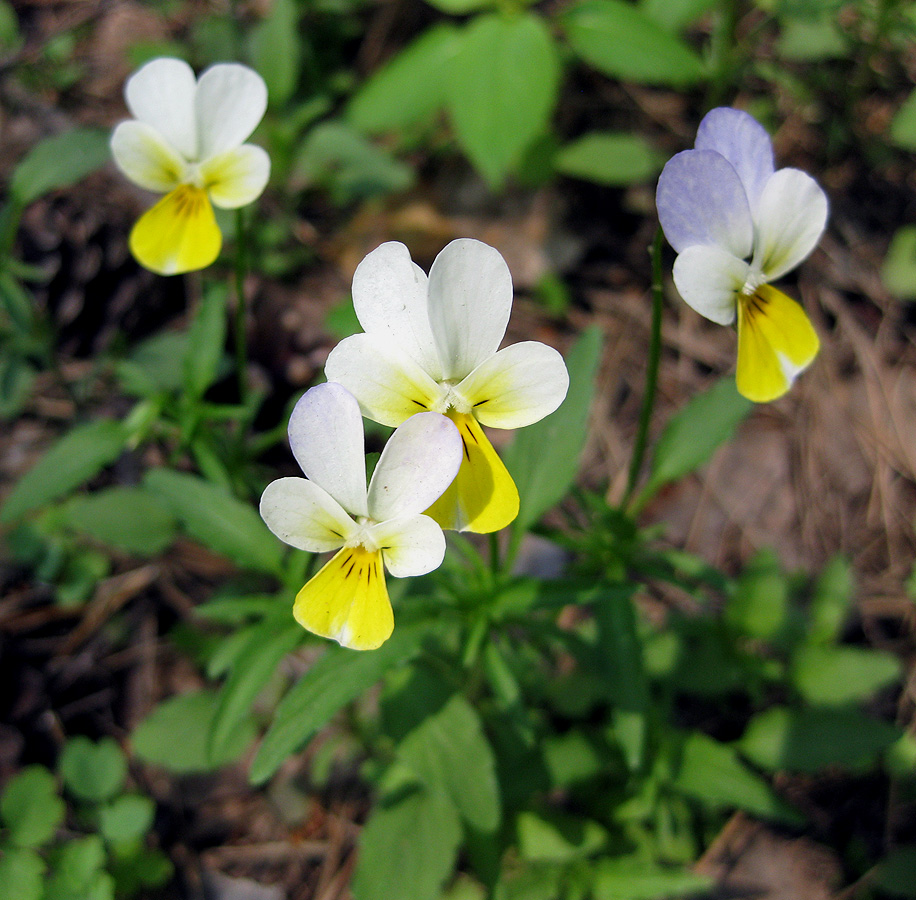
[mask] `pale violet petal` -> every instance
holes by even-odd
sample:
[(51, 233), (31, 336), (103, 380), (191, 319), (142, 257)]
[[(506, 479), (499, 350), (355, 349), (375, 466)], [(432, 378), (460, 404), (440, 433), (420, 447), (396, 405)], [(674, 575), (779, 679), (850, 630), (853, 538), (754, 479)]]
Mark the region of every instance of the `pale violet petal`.
[(741, 110), (725, 107), (710, 110), (700, 123), (695, 144), (697, 150), (712, 150), (725, 157), (734, 168), (745, 190), (753, 216), (765, 184), (774, 171), (774, 164), (772, 144), (769, 134), (752, 116)]
[(287, 477), (272, 481), (264, 491), (260, 503), (260, 514), (270, 530), (286, 544), (313, 553), (329, 552), (341, 548), (358, 530), (358, 526), (334, 498), (314, 482), (303, 478)]
[(125, 98), (129, 109), (135, 118), (155, 128), (174, 149), (188, 160), (196, 160), (198, 151), (194, 105), (196, 82), (193, 70), (185, 61), (172, 58), (157, 58), (147, 63), (129, 78), (125, 86)]
[(297, 403), (291, 415), (289, 425), (289, 440), (293, 454), (306, 475), (335, 499), (349, 514), (357, 517), (368, 515), (363, 424), (358, 404), (354, 397), (340, 384), (329, 383), (318, 385), (308, 390)]
[(746, 283), (750, 268), (748, 263), (735, 257), (718, 247), (693, 246), (679, 254), (674, 263), (673, 276), (676, 287), (686, 303), (703, 316), (718, 324), (729, 325), (735, 320), (738, 295)]
[(826, 195), (813, 178), (798, 169), (784, 168), (776, 172), (768, 181), (761, 196), (758, 214), (754, 266), (765, 274), (768, 281), (777, 279), (795, 267), (813, 251), (826, 226), (828, 207)]
[(378, 461), (368, 488), (368, 507), (370, 517), (377, 522), (419, 514), (430, 507), (443, 493), (455, 478), (463, 456), (463, 444), (457, 428), (452, 421), (439, 413), (427, 412), (411, 416), (390, 437)]
[(416, 413), (431, 410), (443, 410), (447, 391), (435, 381), (409, 356), (396, 345), (375, 335), (357, 334), (343, 340), (331, 351), (325, 366), (326, 377), (331, 381), (340, 383), (355, 396), (364, 415), (369, 418), (384, 425), (397, 426)]
[(221, 63), (212, 66), (203, 73), (198, 81), (195, 102), (195, 108), (199, 139), (199, 159), (204, 160), (210, 157), (238, 147), (249, 137), (261, 120), (267, 108), (267, 89), (264, 80), (253, 70), (238, 63)]
[(111, 137), (111, 148), (116, 164), (128, 179), (144, 189), (159, 193), (165, 193), (180, 185), (185, 169), (185, 161), (152, 125), (136, 120), (119, 123)]
[(441, 527), (432, 519), (424, 515), (418, 515), (408, 518), (385, 521), (372, 527), (369, 532), (374, 543), (380, 547), (385, 566), (391, 575), (398, 578), (425, 574), (441, 566), (445, 554), (446, 542)]
[(365, 332), (386, 337), (409, 355), (436, 381), (443, 377), (430, 323), (427, 303), (428, 281), (426, 274), (412, 262), (407, 247), (400, 242), (387, 242), (372, 251), (361, 261), (354, 275), (352, 289), (354, 309)]
[(561, 355), (553, 348), (539, 342), (531, 341), (510, 345), (483, 362), (455, 388), (455, 393), (467, 402), (473, 414), (483, 425), (506, 429), (523, 427), (538, 421), (551, 413), (562, 403), (568, 390), (569, 378), (566, 366)]
[(734, 168), (723, 156), (711, 150), (688, 150), (677, 154), (666, 164), (659, 178), (656, 199), (660, 223), (669, 243), (679, 253), (691, 246), (700, 245), (718, 246), (739, 258), (750, 256), (753, 239), (753, 223), (744, 189)]
[(262, 148), (251, 144), (244, 145), (209, 158), (199, 166), (200, 176), (213, 203), (220, 208), (233, 209), (248, 205), (260, 196), (268, 182), (270, 171), (270, 158)]
[(474, 239), (458, 239), (447, 245), (435, 259), (429, 274), (429, 317), (443, 371), (443, 377), (451, 380), (464, 378), (480, 363), (496, 352), (505, 333), (511, 310), (513, 294), (511, 275), (505, 261), (496, 249)]

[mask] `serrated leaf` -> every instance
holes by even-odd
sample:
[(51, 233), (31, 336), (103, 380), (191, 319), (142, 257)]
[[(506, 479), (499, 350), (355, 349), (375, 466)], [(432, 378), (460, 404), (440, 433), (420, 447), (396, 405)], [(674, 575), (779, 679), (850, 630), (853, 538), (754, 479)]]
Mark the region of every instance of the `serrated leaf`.
[(441, 709), (427, 718), (402, 741), (396, 751), (399, 760), (413, 770), (430, 790), (439, 785), (446, 791), (463, 819), (478, 832), (491, 833), (499, 826), (501, 810), (493, 751), (485, 736), (478, 714), (461, 695), (454, 695)]
[(510, 16), (482, 15), (474, 19), (467, 29), (450, 67), (448, 108), (458, 141), (474, 165), (494, 188), (500, 186), (509, 172), (520, 162), (524, 152), (546, 128), (556, 102), (560, 70), (556, 46), (546, 24), (539, 16), (525, 13)]
[(836, 766), (859, 771), (874, 765), (880, 753), (892, 745), (900, 736), (900, 730), (889, 723), (869, 718), (855, 709), (813, 709), (793, 710), (783, 707), (775, 707), (759, 714), (752, 719), (737, 745), (741, 752), (756, 765), (769, 771), (790, 771), (814, 774), (830, 766)]
[(902, 669), (900, 660), (891, 653), (865, 648), (845, 646), (807, 646), (799, 649), (793, 658), (790, 675), (793, 684), (805, 700), (814, 705), (837, 706), (867, 700), (877, 691), (894, 683), (900, 678)]
[(253, 741), (256, 734), (254, 724), (250, 719), (240, 722), (234, 733), (231, 746), (223, 746), (224, 755), (217, 759), (208, 753), (208, 742), (219, 700), (216, 692), (198, 691), (172, 697), (159, 705), (135, 729), (131, 738), (134, 753), (144, 761), (158, 765), (175, 774), (184, 774), (213, 771), (220, 766), (239, 757)]
[(250, 770), (250, 779), (253, 784), (260, 784), (267, 780), (291, 754), (299, 750), (341, 709), (377, 682), (390, 668), (408, 661), (417, 652), (423, 629), (407, 626), (396, 628), (391, 638), (378, 649), (359, 653), (341, 648), (330, 648), (285, 696), (278, 706), (271, 724), (263, 740)]
[(555, 412), (538, 422), (520, 431), (504, 455), (505, 463), (519, 490), (520, 500), (519, 514), (512, 524), (513, 540), (518, 541), (545, 512), (561, 500), (570, 489), (578, 472), (579, 457), (585, 444), (595, 376), (601, 357), (602, 333), (597, 327), (585, 331), (567, 355), (566, 361), (570, 377), (570, 384), (566, 399)]
[(251, 629), (247, 643), (234, 661), (230, 675), (220, 692), (219, 701), (210, 735), (209, 752), (214, 759), (224, 759), (235, 741), (234, 734), (237, 727), (247, 717), (258, 694), (271, 678), (282, 660), (303, 641), (305, 632), (292, 618), (286, 627), (280, 626), (274, 621), (267, 621)]
[(346, 113), (348, 121), (361, 130), (374, 133), (408, 128), (424, 120), (445, 104), (446, 87), (441, 75), (451, 63), (460, 46), (460, 31), (453, 24), (443, 23), (430, 28), (371, 76), (350, 99)]
[(117, 743), (110, 737), (103, 738), (96, 743), (83, 735), (68, 740), (64, 748), (59, 763), (59, 771), (65, 786), (69, 793), (82, 800), (98, 802), (111, 799), (122, 789), (127, 771), (126, 758)]
[(183, 360), (183, 385), (190, 399), (199, 400), (216, 379), (223, 358), (227, 324), (227, 288), (221, 284), (211, 284), (203, 291), (200, 302), (188, 331), (187, 346)]
[(110, 160), (109, 133), (100, 129), (78, 128), (71, 131), (44, 139), (34, 146), (15, 168), (10, 180), (9, 189), (14, 200), (23, 206), (52, 190), (69, 186), (81, 180), (88, 174), (106, 164)]
[(573, 49), (580, 57), (603, 73), (620, 79), (644, 83), (683, 86), (697, 82), (705, 75), (702, 61), (690, 48), (639, 8), (622, 0), (583, 0), (565, 11), (560, 18), (560, 22)]
[(609, 186), (624, 186), (648, 180), (660, 170), (664, 161), (660, 153), (640, 135), (620, 132), (592, 132), (561, 148), (554, 157), (554, 167), (561, 174)]
[(264, 79), (268, 89), (268, 97), (271, 108), (280, 108), (293, 96), (299, 78), (301, 41), (298, 32), (298, 8), (294, 0), (273, 0), (266, 18), (256, 26), (251, 35), (251, 57), (253, 66)]
[(9, 831), (9, 840), (15, 847), (39, 847), (50, 839), (64, 820), (65, 806), (58, 794), (57, 783), (52, 774), (44, 766), (32, 765), (25, 768), (14, 776), (7, 784), (0, 800), (0, 816)]
[(0, 857), (0, 882), (10, 898), (18, 900), (41, 900), (43, 893), (43, 877), (46, 867), (40, 856), (31, 850), (5, 847), (3, 853)]
[(796, 824), (799, 820), (798, 814), (777, 797), (767, 782), (745, 765), (740, 759), (734, 747), (718, 742), (698, 731), (687, 736), (683, 746), (679, 765), (676, 772), (673, 786), (684, 794), (718, 807), (735, 807), (763, 817)]
[(65, 507), (66, 522), (69, 527), (110, 546), (143, 556), (156, 556), (172, 543), (177, 533), (177, 521), (168, 509), (144, 488), (117, 486), (93, 493), (74, 497)]
[(229, 558), (241, 567), (277, 575), (283, 571), (283, 546), (269, 530), (253, 507), (237, 499), (222, 488), (194, 475), (161, 468), (148, 470), (144, 477), (143, 486), (164, 502), (190, 535), (213, 550)]
[(29, 512), (76, 489), (118, 458), (126, 447), (129, 436), (126, 428), (119, 422), (102, 420), (73, 428), (53, 445), (17, 483), (0, 510), (0, 521), (7, 523), (14, 521)]
[(437, 900), (446, 879), (454, 868), (462, 832), (458, 813), (452, 801), (440, 787), (433, 786), (414, 790), (389, 803), (376, 806), (360, 835), (359, 852), (351, 890), (355, 900)]
[(754, 403), (738, 394), (733, 378), (724, 378), (707, 391), (692, 398), (687, 405), (670, 419), (655, 446), (647, 483), (640, 495), (636, 506), (641, 506), (665, 484), (674, 481), (705, 464), (721, 444), (730, 439), (737, 427), (753, 408)]

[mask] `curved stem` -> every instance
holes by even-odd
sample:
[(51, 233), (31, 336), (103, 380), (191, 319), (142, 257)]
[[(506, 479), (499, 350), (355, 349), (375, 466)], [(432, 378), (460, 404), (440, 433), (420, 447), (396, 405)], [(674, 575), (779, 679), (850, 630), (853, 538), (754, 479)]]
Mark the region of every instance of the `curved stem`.
[(652, 271), (652, 315), (650, 340), (646, 376), (646, 385), (629, 472), (627, 485), (622, 507), (628, 506), (636, 485), (645, 455), (648, 431), (656, 395), (658, 370), (660, 362), (663, 297), (661, 256), (663, 233), (659, 226), (651, 249)]

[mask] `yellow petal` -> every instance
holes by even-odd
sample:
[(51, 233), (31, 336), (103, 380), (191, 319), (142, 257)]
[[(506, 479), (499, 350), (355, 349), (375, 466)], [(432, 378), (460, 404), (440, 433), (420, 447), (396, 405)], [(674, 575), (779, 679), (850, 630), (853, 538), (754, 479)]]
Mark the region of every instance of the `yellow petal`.
[(204, 190), (184, 183), (169, 193), (139, 219), (132, 230), (129, 241), (131, 252), (143, 266), (159, 274), (166, 275), (178, 274), (204, 268), (212, 263), (219, 254), (222, 238), (216, 222), (211, 204)]
[(344, 547), (298, 592), (293, 609), (294, 618), (306, 629), (320, 636), (336, 640), (343, 646), (357, 650), (366, 650), (378, 648), (392, 634), (394, 622), (386, 585), (380, 551), (369, 551), (362, 547)]
[(514, 520), (519, 510), (519, 497), (516, 485), (475, 418), (471, 415), (450, 411), (446, 414), (456, 423), (463, 442), (463, 458), (456, 478), (442, 496), (425, 512), (444, 529), (488, 533), (502, 529)]
[(737, 389), (742, 395), (755, 402), (768, 402), (786, 393), (797, 375), (813, 361), (819, 349), (819, 340), (808, 318), (798, 303), (769, 285), (761, 285), (752, 296), (738, 298), (738, 338)]

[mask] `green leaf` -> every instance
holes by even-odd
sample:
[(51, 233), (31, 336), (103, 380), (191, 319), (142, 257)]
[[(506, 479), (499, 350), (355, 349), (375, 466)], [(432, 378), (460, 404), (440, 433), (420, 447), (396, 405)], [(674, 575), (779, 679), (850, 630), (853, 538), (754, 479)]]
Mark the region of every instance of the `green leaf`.
[(877, 866), (873, 878), (869, 878), (869, 884), (893, 896), (907, 898), (916, 898), (916, 846), (900, 846), (890, 851), (886, 857)]
[(716, 0), (641, 0), (639, 6), (646, 14), (668, 30), (673, 32), (678, 31), (691, 24), (716, 4)]
[(39, 847), (49, 840), (63, 821), (66, 807), (59, 796), (56, 780), (47, 769), (39, 765), (32, 765), (23, 769), (9, 781), (0, 800), (0, 816), (10, 832), (9, 841), (17, 847)]
[(849, 561), (841, 555), (836, 555), (828, 561), (815, 584), (810, 607), (807, 640), (812, 643), (821, 644), (834, 643), (840, 636), (849, 613), (853, 598), (853, 576)]
[(144, 477), (144, 487), (162, 500), (179, 520), (190, 535), (213, 550), (224, 555), (243, 568), (279, 575), (283, 567), (283, 546), (267, 528), (254, 508), (232, 496), (222, 488), (194, 475), (161, 468), (147, 471)]
[(458, 16), (462, 15), (466, 15), (470, 13), (499, 6), (498, 0), (426, 0), (433, 6), (446, 14)]
[(826, 60), (844, 58), (850, 51), (849, 41), (832, 14), (819, 19), (807, 21), (794, 19), (783, 23), (777, 46), (778, 54), (789, 61), (814, 63)]
[(594, 379), (602, 351), (602, 334), (597, 327), (585, 331), (567, 355), (570, 384), (566, 399), (558, 410), (540, 421), (519, 432), (504, 455), (505, 463), (519, 490), (520, 508), (518, 516), (511, 526), (514, 540), (518, 541), (545, 512), (564, 498), (578, 473), (579, 458), (587, 436), (589, 412), (594, 389)]
[(685, 869), (659, 866), (638, 857), (620, 857), (612, 859), (602, 859), (595, 864), (592, 891), (592, 900), (657, 900), (661, 898), (672, 898), (707, 892), (713, 887), (713, 880), (708, 876), (698, 874)]
[(199, 304), (188, 332), (187, 347), (183, 360), (183, 385), (191, 401), (200, 399), (215, 380), (224, 356), (227, 323), (227, 290), (224, 284), (211, 284), (203, 291)]
[(298, 32), (298, 9), (294, 0), (273, 0), (267, 17), (255, 27), (251, 35), (250, 53), (253, 66), (265, 80), (268, 90), (270, 108), (280, 108), (287, 103), (295, 91), (299, 77), (301, 44)]
[(446, 102), (446, 87), (441, 75), (451, 64), (460, 46), (460, 31), (454, 25), (443, 23), (429, 29), (371, 76), (353, 96), (349, 102), (346, 115), (349, 122), (361, 130), (372, 133), (398, 130), (408, 128), (430, 117)]
[(118, 458), (125, 449), (129, 436), (126, 428), (119, 422), (103, 420), (87, 424), (76, 426), (54, 444), (17, 483), (0, 510), (0, 521), (7, 523), (14, 521), (29, 512), (76, 489)]
[(484, 734), (479, 716), (463, 696), (455, 694), (439, 711), (427, 718), (402, 741), (396, 751), (399, 760), (416, 773), (430, 790), (441, 788), (446, 791), (463, 819), (475, 830), (486, 833), (494, 832), (499, 825), (501, 812), (493, 751)]
[(899, 659), (891, 653), (866, 648), (843, 646), (806, 646), (799, 649), (793, 660), (790, 675), (793, 684), (805, 700), (814, 705), (837, 706), (867, 700), (877, 691), (898, 681), (901, 676), (902, 667)]
[(53, 867), (54, 871), (46, 886), (45, 900), (114, 900), (114, 883), (110, 875), (102, 870), (106, 859), (103, 841), (96, 834), (82, 838), (71, 840), (58, 850)]
[(155, 814), (155, 803), (148, 797), (138, 794), (124, 794), (99, 810), (100, 833), (107, 842), (114, 844), (125, 844), (139, 841), (145, 836), (152, 826)]
[(900, 736), (900, 730), (889, 723), (869, 718), (854, 708), (790, 710), (784, 707), (775, 707), (759, 714), (752, 719), (737, 745), (741, 752), (757, 766), (772, 772), (785, 771), (814, 774), (830, 766), (837, 766), (856, 771), (863, 771), (874, 765), (880, 753), (892, 745)]
[[(23, 43), (23, 39), (20, 33), (18, 20), (15, 12), (8, 0), (0, 0), (0, 54), (11, 54), (19, 50)], [(15, 891), (11, 896), (16, 896)], [(4, 881), (0, 881), (0, 883), (7, 883)]]
[(500, 186), (509, 172), (520, 162), (525, 151), (546, 129), (556, 101), (560, 70), (556, 45), (544, 21), (536, 14), (482, 15), (473, 20), (466, 30), (460, 48), (449, 69), (449, 111), (459, 144), (493, 188)]
[(724, 378), (704, 393), (697, 395), (681, 410), (669, 420), (654, 449), (648, 480), (636, 505), (641, 506), (664, 485), (678, 479), (705, 464), (721, 444), (730, 439), (737, 427), (753, 408), (753, 403), (738, 394), (733, 378)]
[(68, 186), (81, 180), (90, 173), (107, 163), (110, 159), (109, 132), (97, 129), (78, 128), (68, 132), (43, 139), (20, 161), (14, 170), (9, 183), (10, 193), (14, 200), (23, 206), (52, 190)]
[(271, 724), (252, 764), (249, 778), (253, 784), (260, 784), (266, 781), (290, 755), (298, 751), (341, 709), (371, 687), (390, 669), (409, 660), (417, 651), (423, 632), (419, 627), (399, 626), (391, 638), (378, 649), (357, 653), (341, 648), (330, 648), (285, 696), (278, 706)]
[(43, 893), (43, 878), (46, 867), (42, 859), (33, 850), (4, 847), (0, 862), (0, 882), (9, 897), (18, 900), (41, 900)]
[(360, 835), (359, 853), (351, 890), (355, 900), (438, 900), (444, 882), (454, 868), (462, 832), (459, 816), (451, 799), (441, 787), (432, 786), (413, 790), (375, 807)]
[(117, 486), (93, 493), (74, 497), (65, 507), (66, 522), (69, 527), (105, 544), (142, 556), (156, 556), (171, 544), (176, 535), (177, 523), (174, 516), (157, 498), (141, 487), (123, 487)]
[(561, 148), (554, 159), (555, 168), (561, 174), (610, 186), (623, 186), (648, 180), (660, 170), (664, 161), (662, 155), (640, 135), (620, 132), (592, 132)]
[(890, 129), (890, 139), (897, 146), (910, 151), (916, 150), (916, 88), (909, 95), (892, 119)]
[(799, 816), (774, 794), (768, 783), (746, 766), (740, 759), (734, 747), (720, 743), (702, 733), (694, 732), (687, 736), (684, 742), (679, 766), (674, 779), (674, 787), (683, 793), (717, 807), (735, 807), (763, 817), (794, 823), (799, 822)]
[(59, 769), (65, 788), (74, 796), (82, 800), (98, 802), (109, 800), (122, 790), (127, 772), (126, 758), (117, 743), (110, 737), (102, 738), (97, 744), (83, 735), (68, 740), (60, 758)]
[(183, 389), (184, 366), (177, 365), (175, 361), (185, 359), (187, 355), (188, 332), (164, 332), (148, 339), (136, 346), (128, 357), (118, 365), (118, 375), (127, 391), (134, 395), (145, 396), (159, 392), (176, 392)]
[(643, 83), (683, 86), (697, 82), (704, 76), (704, 66), (698, 56), (681, 41), (639, 8), (621, 0), (582, 0), (561, 15), (560, 20), (572, 48), (580, 57), (603, 73), (616, 78)]
[(519, 814), (516, 821), (519, 852), (523, 859), (532, 862), (547, 862), (564, 863), (594, 854), (606, 844), (608, 837), (606, 830), (595, 821), (557, 812), (541, 815), (527, 811)]
[(216, 692), (200, 691), (176, 696), (160, 704), (137, 727), (131, 737), (134, 753), (144, 761), (158, 765), (175, 774), (183, 774), (213, 771), (220, 766), (236, 759), (251, 745), (256, 733), (253, 722), (249, 719), (242, 721), (234, 731), (232, 744), (223, 747), (224, 754), (216, 759), (208, 753), (208, 743), (219, 701)]
[(251, 629), (247, 643), (235, 659), (230, 676), (221, 691), (210, 737), (209, 752), (214, 759), (224, 759), (235, 742), (235, 730), (247, 717), (258, 694), (271, 678), (282, 660), (303, 641), (305, 632), (290, 616), (290, 623), (284, 627), (271, 619)]
[[(916, 300), (916, 226), (904, 226), (895, 232), (881, 268), (881, 276), (885, 286), (893, 295), (902, 300)], [(913, 146), (916, 147), (916, 139)]]
[(747, 564), (735, 583), (734, 591), (728, 599), (724, 614), (725, 620), (732, 629), (745, 636), (767, 640), (774, 640), (787, 628), (789, 612), (789, 590), (788, 581), (775, 554), (769, 550), (760, 550)]

